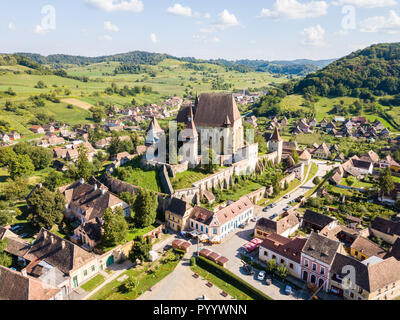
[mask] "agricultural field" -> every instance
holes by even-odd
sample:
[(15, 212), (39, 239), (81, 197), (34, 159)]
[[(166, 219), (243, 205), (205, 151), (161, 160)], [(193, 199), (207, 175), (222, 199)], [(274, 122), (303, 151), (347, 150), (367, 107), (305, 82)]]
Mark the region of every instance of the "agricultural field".
[[(204, 92), (240, 90), (244, 88), (260, 88), (288, 80), (285, 76), (280, 77), (264, 72), (256, 72), (242, 73), (234, 71), (227, 71), (224, 67), (206, 63), (196, 64), (190, 64), (172, 59), (167, 59), (156, 65), (144, 65), (146, 72), (135, 74), (114, 74), (115, 68), (119, 66), (119, 62), (106, 62), (84, 66), (68, 65), (64, 66), (69, 76), (82, 77), (87, 77), (87, 82), (53, 75), (36, 75), (34, 70), (20, 65), (0, 66), (0, 119), (9, 123), (10, 127), (18, 131), (28, 139), (36, 138), (29, 130), (32, 121), (38, 113), (43, 113), (57, 120), (71, 125), (88, 123), (92, 122), (90, 110), (90, 106), (100, 103), (105, 105), (116, 104), (122, 107), (131, 105), (133, 97), (116, 94), (107, 94), (103, 91), (114, 83), (119, 88), (141, 86), (148, 86), (152, 87), (152, 92), (140, 93), (134, 96), (137, 105), (160, 103), (170, 96), (175, 95), (180, 96)], [(34, 107), (29, 99), (30, 97), (53, 93), (61, 102), (55, 103), (46, 100), (44, 106)], [(8, 100), (14, 104), (14, 110), (6, 110), (5, 105)], [(10, 87), (16, 95), (10, 95), (6, 93)], [(45, 85), (40, 88), (36, 86), (40, 80)]]

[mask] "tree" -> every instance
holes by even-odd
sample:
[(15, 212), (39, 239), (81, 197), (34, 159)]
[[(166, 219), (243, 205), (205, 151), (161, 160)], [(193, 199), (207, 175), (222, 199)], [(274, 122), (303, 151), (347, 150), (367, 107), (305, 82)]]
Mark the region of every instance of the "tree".
[(34, 166), (30, 157), (26, 154), (22, 155), (17, 155), (12, 159), (11, 160), (9, 166), (9, 171), (11, 178), (20, 177), (27, 177), (31, 175), (34, 171)]
[(351, 176), (348, 176), (346, 179), (347, 185), (351, 187), (352, 186), (354, 185), (355, 181), (355, 177)]
[(99, 123), (102, 121), (105, 116), (105, 113), (103, 109), (98, 107), (93, 107), (89, 110), (92, 112), (92, 117), (94, 121), (94, 122)]
[(85, 179), (85, 180), (89, 180), (92, 174), (89, 163), (88, 156), (88, 149), (82, 143), (78, 148), (78, 153), (79, 153), (77, 165), (77, 173), (79, 177)]
[(64, 176), (61, 172), (58, 172), (54, 170), (48, 174), (43, 182), (43, 186), (54, 192), (56, 189), (57, 188), (67, 183), (69, 179)]
[(150, 236), (145, 239), (143, 237), (139, 236), (135, 238), (133, 247), (132, 248), (129, 254), (129, 258), (132, 262), (136, 262), (137, 259), (141, 261), (141, 262), (145, 261), (149, 261), (150, 257), (150, 252), (152, 248), (151, 240)]
[(63, 214), (65, 209), (65, 199), (63, 195), (58, 192), (54, 193), (49, 190), (45, 187), (41, 187), (34, 190), (31, 195), (27, 201), (28, 206), (31, 212), (28, 217), (28, 221), (35, 227), (43, 227), (47, 229), (51, 229), (55, 224), (60, 224), (63, 218)]
[(103, 216), (104, 222), (103, 228), (104, 230), (103, 238), (103, 242), (107, 245), (113, 246), (121, 243), (125, 240), (128, 228), (128, 225), (126, 221), (123, 213), (122, 208), (119, 207), (113, 210), (111, 208), (107, 208)]
[(318, 186), (319, 185), (321, 181), (319, 177), (318, 176), (313, 179), (313, 183)]
[(20, 199), (22, 199), (26, 197), (28, 193), (28, 181), (26, 178), (22, 177), (15, 177), (14, 180), (10, 179), (7, 179), (7, 182), (4, 187), (3, 190), (4, 195), (6, 200), (9, 200), (14, 201)]
[(10, 267), (12, 264), (12, 257), (5, 252), (5, 250), (8, 244), (8, 240), (6, 239), (2, 240), (0, 240), (0, 265), (7, 267)]
[(289, 186), (288, 182), (285, 180), (284, 186), (284, 190), (288, 190)]
[(154, 223), (156, 218), (158, 204), (158, 200), (156, 194), (148, 190), (140, 188), (135, 200), (134, 207), (135, 214), (134, 219), (135, 225), (142, 228), (147, 227)]
[(277, 263), (275, 259), (272, 259), (267, 262), (267, 272), (271, 274), (273, 274), (277, 268)]
[(257, 143), (258, 143), (259, 151), (259, 153), (263, 154), (267, 154), (269, 150), (268, 145), (265, 139), (262, 135), (258, 134), (257, 134), (254, 139), (254, 142)]
[(30, 154), (30, 156), (35, 167), (35, 170), (39, 170), (44, 169), (49, 166), (53, 158), (52, 152), (48, 149), (40, 147), (36, 147), (34, 148), (33, 148)]
[(0, 167), (10, 166), (9, 165), (12, 159), (16, 157), (16, 153), (14, 152), (13, 148), (9, 147), (2, 147), (4, 148), (0, 148)]
[(138, 285), (138, 280), (134, 278), (131, 276), (129, 279), (124, 282), (121, 287), (121, 291), (124, 293), (128, 293), (133, 291)]
[(390, 192), (394, 190), (394, 183), (390, 168), (386, 168), (386, 169), (382, 171), (379, 177), (377, 184), (381, 196), (389, 194)]
[(0, 226), (7, 226), (12, 222), (13, 218), (12, 212), (10, 210), (9, 205), (5, 202), (1, 201), (0, 204)]
[(277, 269), (278, 275), (283, 279), (284, 279), (288, 276), (289, 272), (286, 266), (282, 264), (283, 265), (280, 265)]

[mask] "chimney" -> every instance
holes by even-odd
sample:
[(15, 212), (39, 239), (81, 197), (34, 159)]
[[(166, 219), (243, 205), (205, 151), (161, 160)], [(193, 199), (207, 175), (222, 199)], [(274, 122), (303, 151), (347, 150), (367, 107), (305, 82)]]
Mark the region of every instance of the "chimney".
[(85, 181), (82, 177), (80, 180), (80, 184), (84, 184)]
[(106, 191), (106, 189), (101, 189), (101, 194), (104, 195), (105, 195)]
[(43, 234), (43, 238), (46, 239), (47, 239), (47, 231), (44, 231)]
[(97, 191), (98, 187), (96, 183), (94, 186), (94, 191)]
[(51, 243), (54, 244), (54, 237), (52, 236), (50, 236)]
[(65, 249), (65, 241), (62, 241), (61, 243), (62, 249)]
[(26, 277), (27, 276), (27, 272), (25, 267), (24, 269), (21, 270), (21, 274)]

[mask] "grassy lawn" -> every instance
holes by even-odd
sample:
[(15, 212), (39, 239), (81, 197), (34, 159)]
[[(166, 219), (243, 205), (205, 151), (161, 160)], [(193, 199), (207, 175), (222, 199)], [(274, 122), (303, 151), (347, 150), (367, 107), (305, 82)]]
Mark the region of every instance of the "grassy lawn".
[(289, 186), (287, 190), (283, 190), (276, 196), (269, 201), (272, 203), (278, 200), (283, 196), (290, 193), (293, 190), (301, 184), (302, 183), (298, 180), (296, 179), (290, 183), (289, 182)]
[[(135, 159), (120, 168), (125, 168), (130, 167), (133, 169), (129, 177), (124, 180), (133, 185), (139, 186), (146, 189), (158, 192), (162, 192), (161, 187), (161, 182), (160, 184), (158, 173), (154, 170), (145, 171), (140, 168), (140, 159)], [(114, 171), (114, 176), (118, 177), (118, 170)]]
[(104, 282), (105, 280), (104, 276), (100, 274), (99, 274), (94, 277), (81, 286), (82, 289), (88, 292), (90, 292), (92, 291)]
[(190, 267), (192, 271), (213, 284), (220, 289), (224, 291), (237, 300), (252, 300), (252, 298), (250, 297), (242, 291), (221, 279), (210, 273), (204, 269), (197, 265)]
[(158, 224), (154, 224), (145, 228), (139, 229), (130, 229), (128, 230), (126, 239), (128, 242), (133, 240), (138, 236), (142, 236), (147, 233), (153, 230), (159, 226)]
[(152, 263), (145, 263), (141, 266), (129, 270), (123, 273), (120, 277), (126, 275), (136, 280), (137, 284), (136, 288), (130, 292), (124, 292), (122, 289), (124, 282), (120, 283), (117, 279), (111, 282), (106, 285), (90, 298), (90, 300), (134, 300), (155, 285), (169, 274), (172, 273), (180, 261), (180, 259), (176, 259), (176, 255), (172, 250), (167, 252), (158, 260)]
[[(312, 161), (312, 166), (309, 174), (307, 178), (306, 182), (310, 181), (316, 174), (318, 170), (318, 165), (313, 162)], [(306, 169), (305, 172), (307, 172)], [(308, 171), (308, 168), (307, 169)]]
[(394, 176), (392, 176), (394, 182), (396, 183), (400, 183), (400, 177)]
[(192, 184), (197, 181), (201, 180), (211, 175), (198, 170), (188, 170), (186, 171), (181, 173), (177, 173), (175, 177), (176, 178), (170, 178), (171, 183), (174, 189), (176, 190), (188, 188), (192, 187)]
[(375, 186), (372, 183), (360, 181), (361, 180), (355, 180), (354, 184), (350, 185), (347, 181), (347, 179), (343, 178), (340, 184), (351, 187), (356, 188), (369, 188)]

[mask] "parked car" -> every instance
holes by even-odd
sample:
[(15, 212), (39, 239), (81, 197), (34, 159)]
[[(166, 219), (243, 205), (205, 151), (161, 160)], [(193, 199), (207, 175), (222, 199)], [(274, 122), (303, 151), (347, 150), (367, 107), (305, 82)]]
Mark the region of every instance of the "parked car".
[(246, 271), (248, 275), (254, 275), (254, 271), (252, 267), (250, 265), (246, 264), (245, 263), (244, 268)]
[(267, 212), (269, 209), (269, 207), (265, 207), (263, 210), (263, 212)]
[(12, 231), (15, 231), (21, 228), (23, 228), (19, 225), (15, 225), (9, 229)]
[(290, 197), (290, 195), (288, 194), (283, 197), (285, 199), (289, 199)]
[(202, 296), (197, 298), (196, 300), (209, 300), (207, 296), (206, 295), (202, 295)]
[(284, 208), (283, 211), (287, 211), (291, 209), (293, 207), (290, 206), (288, 206)]
[(271, 279), (268, 275), (265, 280), (265, 284), (268, 286), (271, 285), (272, 281), (271, 283)]
[(292, 287), (290, 285), (286, 285), (285, 292), (288, 296), (289, 295), (292, 293)]
[(245, 229), (246, 225), (244, 222), (243, 224), (239, 225), (240, 230), (241, 229)]
[(254, 217), (250, 220), (253, 222), (257, 222), (258, 218), (256, 217)]
[(271, 216), (270, 217), (271, 220), (275, 219), (278, 215), (279, 214), (274, 214)]
[(272, 204), (271, 205), (272, 209), (273, 208), (277, 206), (277, 205), (278, 204), (274, 203)]
[(263, 281), (265, 277), (266, 273), (265, 271), (260, 271), (257, 278), (259, 281)]

